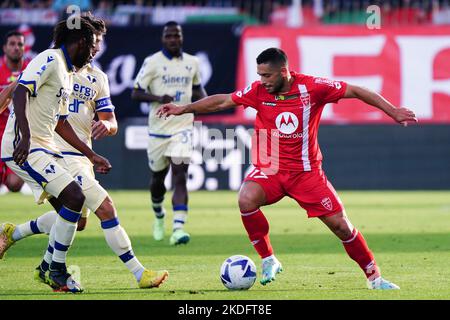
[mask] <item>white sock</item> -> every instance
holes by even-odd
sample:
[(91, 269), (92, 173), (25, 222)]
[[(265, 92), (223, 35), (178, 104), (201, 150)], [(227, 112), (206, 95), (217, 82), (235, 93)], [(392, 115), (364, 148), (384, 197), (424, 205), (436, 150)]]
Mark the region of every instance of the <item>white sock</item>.
[(121, 226), (119, 222), (118, 217), (110, 220), (102, 221), (101, 224), (104, 234), (106, 241), (110, 247), (114, 252), (122, 261), (129, 270), (135, 277), (137, 281), (140, 281), (142, 274), (145, 269), (139, 261), (134, 255), (131, 245), (131, 242), (125, 230)]
[(53, 225), (56, 221), (57, 216), (59, 215), (54, 211), (49, 211), (37, 218), (37, 225), (40, 231), (46, 234), (50, 234), (51, 229)]
[(17, 241), (32, 235), (37, 234), (46, 233), (44, 234), (49, 234), (52, 226), (56, 220), (57, 215), (55, 211), (50, 211), (38, 217), (36, 220), (31, 220), (19, 225), (17, 225), (15, 230), (12, 236), (13, 240)]
[[(16, 241), (18, 241), (22, 239), (31, 235), (35, 234), (32, 230), (30, 224), (33, 223), (35, 227), (36, 223), (36, 221), (35, 220), (31, 220), (19, 225), (17, 225), (12, 235), (12, 239)], [(37, 232), (38, 235), (41, 232)]]
[(76, 231), (78, 221), (81, 216), (81, 212), (76, 212), (64, 207), (59, 211), (54, 227), (55, 225), (55, 237), (54, 250), (52, 258), (52, 261), (58, 263), (65, 263), (66, 259), (67, 253), (74, 239)]
[(276, 262), (276, 259), (274, 255), (273, 254), (269, 256), (262, 259), (262, 262), (264, 262), (268, 260), (275, 260)]
[(173, 231), (177, 230), (178, 229), (183, 229), (185, 222), (186, 224), (187, 218), (187, 206), (183, 205), (173, 206), (174, 215), (173, 218)]

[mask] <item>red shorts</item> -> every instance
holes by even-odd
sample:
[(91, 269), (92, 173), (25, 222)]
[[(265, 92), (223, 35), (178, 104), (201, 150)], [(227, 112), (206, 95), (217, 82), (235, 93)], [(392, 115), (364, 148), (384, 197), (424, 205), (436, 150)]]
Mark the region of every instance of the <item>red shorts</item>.
[(259, 184), (264, 190), (266, 197), (266, 205), (272, 204), (277, 202), (285, 196), (288, 196), (296, 200), (299, 205), (307, 211), (308, 217), (330, 216), (338, 213), (344, 210), (343, 204), (331, 183), (327, 179), (326, 175), (322, 169), (314, 169), (308, 172), (286, 171), (280, 171), (274, 175), (266, 175), (260, 169), (256, 168), (244, 179), (244, 182), (249, 181), (253, 181)]
[(6, 183), (6, 180), (9, 175), (15, 175), (15, 174), (6, 164), (0, 160), (0, 185)]

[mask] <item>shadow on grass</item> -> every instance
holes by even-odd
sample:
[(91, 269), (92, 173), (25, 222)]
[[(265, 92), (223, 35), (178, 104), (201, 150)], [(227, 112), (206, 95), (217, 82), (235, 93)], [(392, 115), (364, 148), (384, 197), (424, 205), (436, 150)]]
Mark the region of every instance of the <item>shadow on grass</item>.
[[(168, 245), (167, 241), (161, 242), (156, 242), (149, 236), (131, 236), (134, 251), (139, 256), (159, 256), (182, 255), (190, 256), (205, 255), (225, 255), (249, 251), (250, 244), (246, 235), (197, 235), (193, 234), (190, 244), (173, 247)], [(445, 233), (377, 234), (368, 233), (364, 235), (371, 249), (376, 252), (402, 253), (425, 252), (450, 252), (450, 237)], [(331, 234), (300, 234), (296, 235), (276, 234), (271, 236), (272, 243), (278, 254), (323, 254), (340, 252), (342, 248), (340, 241)], [(69, 255), (81, 257), (109, 256), (113, 257), (114, 255), (102, 236), (78, 236), (71, 249)], [(8, 257), (39, 257), (41, 253), (47, 246), (47, 236), (40, 235), (19, 242), (8, 251)]]

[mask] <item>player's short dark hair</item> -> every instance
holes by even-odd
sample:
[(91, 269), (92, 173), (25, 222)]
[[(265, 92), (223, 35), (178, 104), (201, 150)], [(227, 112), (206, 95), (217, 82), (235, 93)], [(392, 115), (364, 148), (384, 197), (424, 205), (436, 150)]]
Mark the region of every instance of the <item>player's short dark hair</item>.
[(80, 28), (69, 28), (67, 20), (63, 20), (57, 23), (54, 29), (53, 38), (54, 45), (53, 48), (59, 48), (63, 45), (68, 45), (76, 42), (82, 39), (85, 39), (86, 43), (93, 43), (94, 36), (97, 32), (93, 25), (84, 18), (79, 19), (80, 24)]
[(4, 39), (3, 44), (6, 45), (8, 41), (9, 38), (13, 36), (20, 36), (25, 37), (25, 35), (21, 32), (17, 30), (12, 30), (8, 31), (4, 37)]
[(179, 23), (175, 21), (169, 21), (164, 24), (164, 29), (168, 27), (175, 27), (179, 26), (181, 27)]
[(282, 66), (287, 64), (288, 60), (287, 56), (284, 51), (278, 48), (269, 48), (260, 53), (256, 59), (257, 64), (271, 64), (277, 66)]
[(84, 19), (85, 19), (93, 26), (96, 31), (96, 33), (105, 34), (106, 34), (107, 30), (105, 21), (92, 15), (91, 12), (84, 12), (86, 13), (82, 13), (81, 17)]
[(169, 21), (164, 24), (162, 33), (164, 33), (165, 32), (167, 28), (174, 27), (180, 27), (181, 31), (182, 29), (182, 28), (180, 24), (178, 22), (174, 21)]

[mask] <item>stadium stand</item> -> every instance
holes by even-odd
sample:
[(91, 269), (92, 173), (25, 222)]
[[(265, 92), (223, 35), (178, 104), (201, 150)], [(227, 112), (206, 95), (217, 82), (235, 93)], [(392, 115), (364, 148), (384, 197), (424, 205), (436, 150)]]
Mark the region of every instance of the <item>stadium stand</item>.
[(61, 0), (53, 1), (43, 0), (39, 1), (31, 0), (4, 0), (0, 6), (0, 24), (32, 23), (37, 24), (53, 24), (55, 19), (65, 14), (66, 7), (70, 4), (75, 4), (83, 10), (92, 10), (96, 15), (104, 17), (111, 25), (141, 25), (160, 24), (169, 18), (185, 23), (220, 23), (239, 22), (247, 24), (257, 24), (289, 25), (290, 19), (293, 12), (298, 11), (299, 22), (293, 26), (305, 26), (319, 24), (363, 24), (368, 16), (367, 7), (371, 5), (378, 5), (381, 11), (384, 25), (427, 24), (450, 24), (450, 0), (390, 0), (386, 1), (356, 0), (139, 0), (135, 1), (117, 0), (112, 1), (96, 0)]

